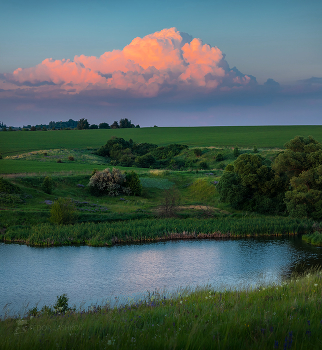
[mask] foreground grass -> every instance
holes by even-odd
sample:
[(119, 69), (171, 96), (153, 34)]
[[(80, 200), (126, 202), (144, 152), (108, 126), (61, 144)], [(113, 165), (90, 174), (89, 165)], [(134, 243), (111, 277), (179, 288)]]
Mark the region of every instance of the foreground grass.
[(301, 278), (296, 278), (277, 286), (261, 287), (250, 290), (217, 292), (208, 288), (191, 292), (183, 291), (175, 296), (166, 298), (157, 294), (150, 295), (143, 301), (112, 308), (108, 304), (102, 307), (93, 306), (87, 310), (68, 311), (64, 314), (40, 313), (35, 317), (28, 317), (23, 320), (10, 318), (0, 321), (0, 349), (176, 349), (320, 349), (322, 345), (322, 273), (318, 271)]
[(144, 242), (161, 240), (182, 239), (227, 237), (272, 236), (287, 234), (292, 234), (311, 233), (313, 222), (309, 220), (300, 220), (296, 219), (279, 217), (247, 218), (240, 218), (228, 217), (230, 218), (210, 219), (198, 219), (194, 218), (182, 219), (150, 219), (132, 220), (109, 223), (84, 223), (64, 226), (45, 224), (36, 225), (31, 227), (15, 226), (9, 227), (5, 234), (2, 235), (2, 240), (6, 242), (18, 242), (36, 246), (66, 245), (75, 244), (84, 244), (92, 246), (107, 246), (119, 243)]

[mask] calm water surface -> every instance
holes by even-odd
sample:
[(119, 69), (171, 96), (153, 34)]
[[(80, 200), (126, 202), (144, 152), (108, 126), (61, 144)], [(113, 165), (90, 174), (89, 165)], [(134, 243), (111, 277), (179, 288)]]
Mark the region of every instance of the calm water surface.
[(69, 304), (79, 306), (81, 302), (86, 302), (85, 306), (95, 303), (101, 303), (108, 299), (112, 301), (118, 296), (122, 302), (130, 297), (139, 298), (145, 296), (147, 291), (162, 290), (173, 291), (181, 287), (193, 287), (211, 284), (214, 289), (228, 287), (237, 288), (270, 283), (279, 283), (290, 276), (293, 271), (303, 271), (313, 266), (322, 266), (322, 249), (302, 243), (300, 238), (293, 238), (266, 239), (212, 240), (175, 241), (146, 244), (105, 247), (72, 246), (64, 247), (39, 248), (22, 245), (0, 243), (0, 314), (4, 315), (6, 309), (9, 308), (9, 314), (22, 313), (25, 308), (54, 304), (57, 296), (67, 292)]

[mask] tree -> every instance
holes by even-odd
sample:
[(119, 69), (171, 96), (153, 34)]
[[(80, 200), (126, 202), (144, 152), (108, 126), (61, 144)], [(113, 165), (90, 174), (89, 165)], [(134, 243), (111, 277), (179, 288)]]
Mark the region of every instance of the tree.
[(322, 220), (322, 145), (310, 136), (306, 138), (298, 136), (285, 144), (286, 150), (278, 155), (273, 165), (274, 170), (280, 174), (284, 174), (289, 178), (290, 189), (285, 194), (285, 203), (290, 216), (297, 217), (311, 217), (317, 220)]
[(37, 130), (35, 126), (31, 126), (30, 130), (32, 131), (36, 131)]
[(98, 125), (94, 124), (91, 124), (89, 128), (90, 129), (98, 129)]
[(99, 129), (110, 129), (110, 127), (108, 123), (100, 123), (99, 125)]
[(284, 177), (274, 173), (271, 167), (265, 164), (265, 159), (258, 155), (246, 154), (241, 154), (233, 164), (233, 168), (227, 167), (217, 186), (221, 201), (230, 203), (233, 208), (255, 211), (266, 213), (273, 213), (285, 211), (285, 206), (283, 202), (284, 194), (287, 188), (287, 183)]
[(239, 151), (238, 147), (235, 147), (233, 151), (234, 157), (236, 158), (240, 155), (240, 151)]
[(77, 128), (78, 130), (89, 129), (89, 124), (87, 120), (87, 119), (82, 118), (82, 119), (79, 120), (77, 126)]
[(45, 193), (50, 194), (52, 193), (53, 186), (53, 182), (52, 178), (47, 176), (44, 180), (41, 187), (42, 187), (42, 189)]
[(75, 206), (71, 200), (67, 198), (59, 198), (58, 200), (54, 202), (51, 208), (50, 213), (51, 214), (50, 219), (51, 222), (57, 224), (61, 225), (64, 224), (71, 224), (75, 222), (77, 217), (76, 209)]
[(126, 118), (124, 119), (120, 119), (119, 126), (121, 128), (131, 128), (135, 127), (134, 124), (131, 123), (131, 120), (129, 120)]
[(116, 121), (114, 121), (112, 125), (110, 127), (111, 129), (115, 129), (119, 128), (118, 122)]
[(142, 186), (139, 177), (137, 173), (133, 171), (130, 171), (132, 172), (126, 174), (126, 187), (128, 187), (131, 191), (131, 195), (138, 196), (140, 196), (142, 191)]

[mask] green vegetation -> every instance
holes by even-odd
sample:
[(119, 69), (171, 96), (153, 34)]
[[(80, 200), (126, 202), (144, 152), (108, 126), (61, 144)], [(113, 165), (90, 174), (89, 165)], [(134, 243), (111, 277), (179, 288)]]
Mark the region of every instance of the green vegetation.
[(311, 244), (317, 246), (321, 246), (322, 248), (322, 233), (317, 231), (315, 231), (315, 232), (311, 234), (307, 234), (302, 236), (303, 241), (304, 241)]
[(75, 223), (77, 214), (76, 213), (76, 209), (74, 204), (70, 199), (66, 198), (60, 198), (52, 204), (50, 211), (51, 216), (50, 217), (50, 221), (55, 224), (60, 225), (72, 224)]
[[(205, 219), (190, 218), (184, 219), (173, 218), (169, 219), (152, 219), (130, 220), (121, 222), (109, 223), (86, 223), (63, 226), (55, 226), (48, 224), (42, 224), (33, 226), (29, 228), (25, 227), (9, 227), (2, 239), (7, 242), (22, 242), (32, 245), (53, 245), (76, 244), (85, 244), (93, 246), (99, 246), (112, 245), (116, 243), (145, 242), (152, 241), (178, 239), (212, 238), (225, 237), (235, 238), (240, 237), (277, 235), (311, 233), (313, 222), (309, 220), (303, 220), (288, 218), (234, 218), (230, 217), (226, 219), (215, 219), (211, 218)], [(51, 210), (54, 211), (54, 204)]]
[(269, 160), (264, 158), (260, 155), (244, 154), (240, 155), (232, 165), (227, 166), (225, 171), (218, 184), (218, 190), (220, 195), (220, 199), (229, 203), (233, 208), (260, 212), (263, 213), (278, 213), (282, 214), (286, 211), (291, 217), (310, 217), (317, 220), (322, 220), (322, 145), (310, 136), (307, 138), (297, 136), (284, 145), (286, 150), (279, 153), (274, 160), (271, 167)]
[(45, 193), (50, 194), (52, 193), (53, 187), (53, 181), (51, 177), (47, 176), (46, 176), (42, 184), (42, 189)]
[(320, 142), (322, 142), (322, 126), (304, 126), (258, 126), (204, 127), (142, 128), (107, 129), (95, 130), (68, 130), (40, 132), (33, 133), (27, 132), (5, 132), (0, 134), (0, 149), (3, 156), (14, 155), (37, 150), (48, 149), (58, 149), (62, 148), (73, 149), (99, 148), (109, 140), (112, 136), (121, 137), (127, 140), (132, 139), (139, 143), (152, 143), (163, 146), (175, 143), (188, 145), (190, 147), (234, 147), (237, 145), (242, 148), (252, 148), (255, 143), (258, 148), (282, 148), (285, 143), (296, 135), (311, 135)]
[(322, 273), (318, 271), (301, 277), (295, 276), (289, 281), (278, 285), (253, 287), (255, 289), (214, 291), (210, 288), (191, 290), (180, 290), (175, 294), (163, 296), (156, 292), (148, 295), (142, 301), (131, 301), (127, 304), (113, 307), (108, 303), (104, 305), (93, 305), (86, 310), (69, 308), (67, 295), (60, 296), (53, 307), (45, 307), (39, 311), (35, 308), (30, 311), (30, 315), (23, 319), (8, 318), (0, 322), (0, 330), (1, 348), (5, 350), (18, 349), (107, 349), (111, 348), (124, 349), (276, 349), (320, 349), (322, 340), (321, 305), (322, 281)]

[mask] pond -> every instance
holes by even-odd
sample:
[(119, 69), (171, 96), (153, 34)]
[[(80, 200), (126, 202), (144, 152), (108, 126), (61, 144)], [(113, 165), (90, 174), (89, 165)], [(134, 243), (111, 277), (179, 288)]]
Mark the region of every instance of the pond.
[(322, 249), (303, 243), (299, 237), (278, 238), (225, 240), (205, 240), (171, 241), (146, 244), (124, 245), (109, 247), (68, 246), (43, 248), (31, 247), (24, 245), (0, 243), (0, 314), (21, 314), (38, 303), (38, 307), (54, 304), (57, 296), (66, 293), (69, 298), (69, 305), (80, 306), (83, 301), (85, 307), (109, 300), (113, 303), (117, 297), (121, 303), (129, 298), (143, 298), (148, 292), (166, 290), (174, 293), (178, 288), (202, 286), (209, 284), (215, 289), (232, 288), (244, 288), (261, 284), (281, 283), (294, 272), (302, 272), (314, 266), (322, 266)]

